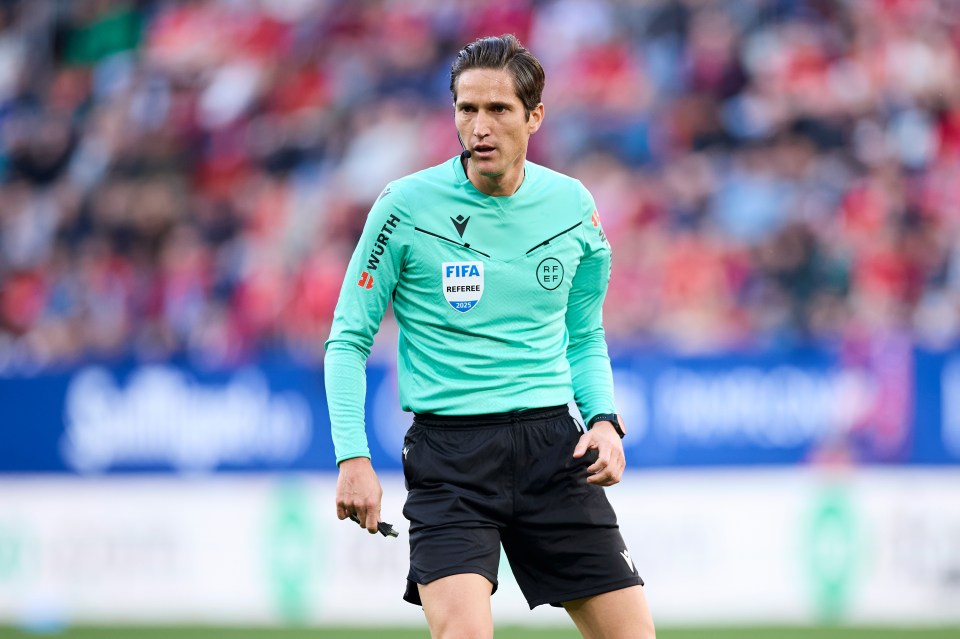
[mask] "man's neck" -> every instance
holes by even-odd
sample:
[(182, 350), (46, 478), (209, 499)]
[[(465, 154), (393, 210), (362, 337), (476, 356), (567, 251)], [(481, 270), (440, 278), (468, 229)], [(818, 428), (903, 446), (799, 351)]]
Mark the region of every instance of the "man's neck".
[(478, 173), (474, 170), (470, 171), (470, 161), (465, 158), (460, 158), (465, 172), (470, 181), (477, 190), (489, 196), (509, 196), (514, 194), (521, 186), (525, 177), (525, 162), (520, 163), (519, 170), (514, 175), (510, 175), (513, 171), (494, 176), (485, 176)]

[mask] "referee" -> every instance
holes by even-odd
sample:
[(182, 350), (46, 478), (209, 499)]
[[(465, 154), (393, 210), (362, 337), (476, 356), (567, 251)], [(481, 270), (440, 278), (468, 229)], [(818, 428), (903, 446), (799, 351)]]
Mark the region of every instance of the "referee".
[[(602, 488), (619, 482), (624, 469), (623, 423), (615, 411), (611, 371), (602, 324), (602, 307), (610, 271), (610, 250), (591, 196), (579, 181), (525, 160), (529, 139), (542, 125), (544, 73), (539, 61), (511, 35), (481, 38), (461, 49), (450, 70), (455, 122), (464, 152), (451, 160), (388, 184), (372, 208), (343, 283), (325, 355), (325, 382), (339, 473), (335, 503), (339, 519), (356, 518), (371, 534), (378, 530), (382, 489), (370, 461), (364, 425), (365, 363), (389, 300), (399, 327), (398, 377), (401, 407), (415, 414), (401, 453), (408, 494), (403, 513), (410, 523), (410, 567), (404, 600), (423, 606), (432, 638), (492, 638), (491, 596), (496, 589), (501, 544), (530, 608), (543, 604), (565, 607), (584, 638), (649, 639), (655, 634), (639, 576)], [(583, 429), (566, 409), (571, 397), (589, 422)]]

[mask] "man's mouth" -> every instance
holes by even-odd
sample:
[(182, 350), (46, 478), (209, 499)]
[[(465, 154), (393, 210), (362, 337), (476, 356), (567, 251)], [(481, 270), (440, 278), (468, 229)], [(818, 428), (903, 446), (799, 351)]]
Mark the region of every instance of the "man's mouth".
[(473, 147), (473, 154), (482, 157), (489, 156), (496, 150), (493, 146), (481, 144)]

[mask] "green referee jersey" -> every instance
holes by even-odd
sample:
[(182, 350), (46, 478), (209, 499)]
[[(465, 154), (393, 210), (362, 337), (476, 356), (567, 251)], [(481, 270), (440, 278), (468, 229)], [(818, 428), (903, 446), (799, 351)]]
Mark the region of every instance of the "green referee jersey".
[(348, 268), (325, 349), (325, 385), (337, 461), (369, 454), (364, 424), (365, 364), (388, 302), (392, 300), (399, 333), (397, 364), (401, 407), (408, 411), (446, 415), (482, 414), (566, 404), (573, 397), (584, 417), (614, 411), (612, 375), (604, 335), (601, 310), (610, 272), (610, 247), (600, 225), (592, 196), (579, 181), (527, 161), (522, 186), (511, 196), (494, 197), (479, 192), (468, 179), (458, 156), (447, 162), (390, 183), (373, 206)]

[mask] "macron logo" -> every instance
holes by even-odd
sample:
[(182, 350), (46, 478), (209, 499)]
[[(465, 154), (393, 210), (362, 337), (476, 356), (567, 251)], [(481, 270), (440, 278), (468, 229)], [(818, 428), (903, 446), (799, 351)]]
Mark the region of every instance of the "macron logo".
[(460, 237), (462, 238), (464, 234), (467, 225), (471, 217), (466, 217), (465, 219), (463, 215), (458, 215), (456, 219), (452, 217), (450, 219), (454, 225)]
[(625, 549), (619, 553), (626, 563), (632, 572), (636, 572), (634, 564), (630, 555), (629, 551)]

